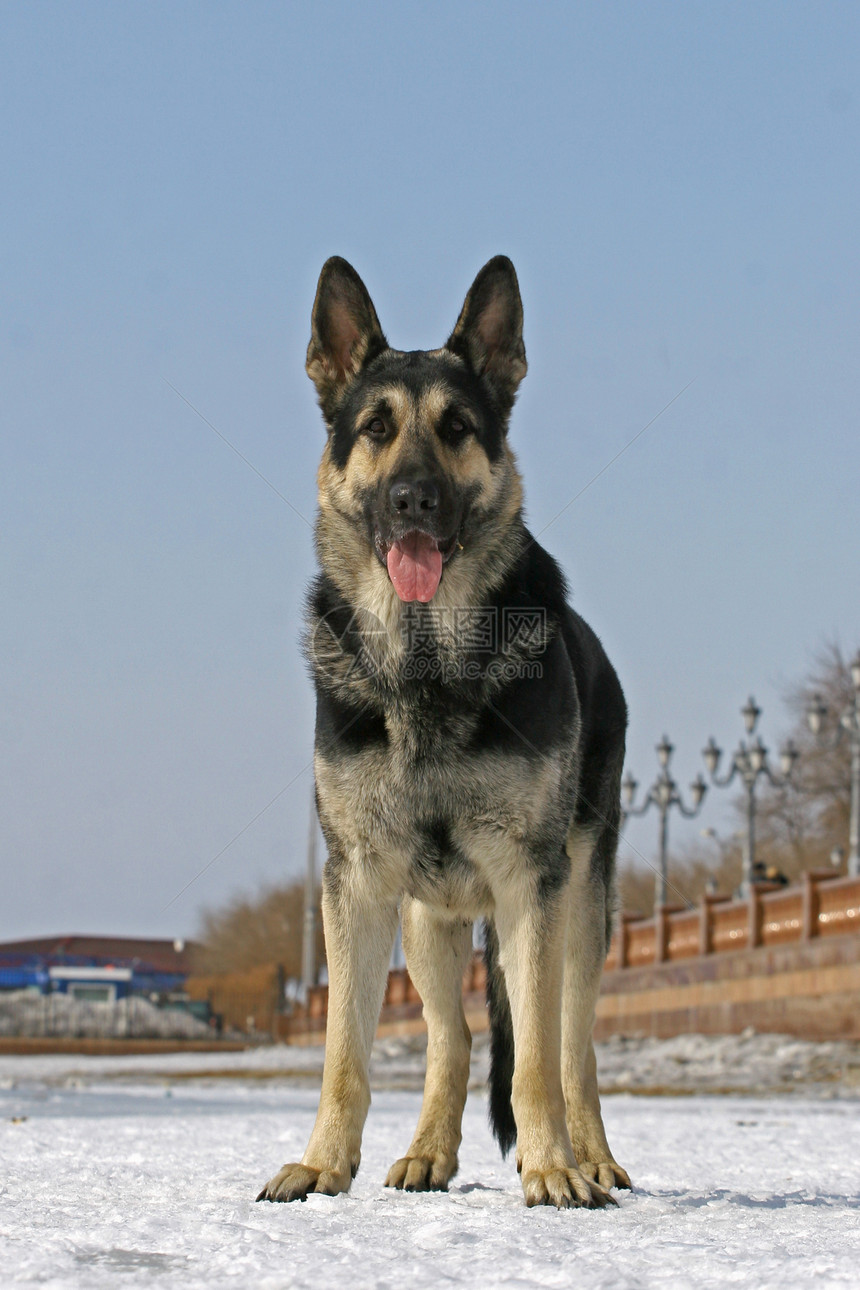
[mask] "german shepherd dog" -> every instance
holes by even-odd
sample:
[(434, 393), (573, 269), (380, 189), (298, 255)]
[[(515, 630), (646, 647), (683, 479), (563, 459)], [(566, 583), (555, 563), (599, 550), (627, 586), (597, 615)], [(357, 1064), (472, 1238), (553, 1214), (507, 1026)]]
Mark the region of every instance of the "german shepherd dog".
[(423, 1103), (412, 1144), (388, 1172), (387, 1185), (409, 1191), (444, 1190), (457, 1170), (471, 1046), (460, 985), (472, 951), (473, 921), (485, 919), (491, 1044), (490, 1119), (503, 1154), (514, 1144), (526, 1205), (599, 1207), (615, 1202), (608, 1189), (631, 1184), (608, 1147), (601, 1116), (591, 1035), (601, 972), (611, 933), (626, 707), (620, 684), (595, 634), (567, 604), (564, 577), (523, 523), (521, 481), (507, 437), (509, 416), (526, 367), (519, 288), (512, 262), (499, 255), (479, 272), (444, 348), (411, 352), (390, 349), (363, 281), (343, 258), (329, 259), (318, 282), (307, 362), (329, 434), (320, 468), (316, 543), (321, 571), (309, 596), (309, 652), (317, 695), (315, 766), (318, 810), (329, 853), (322, 886), (329, 979), (328, 1032), (319, 1112), (302, 1162), (287, 1164), (265, 1185), (258, 1200), (287, 1201), (347, 1191), (359, 1165), (362, 1130), (370, 1102), (368, 1066), (399, 917), (408, 971), (423, 1001), (429, 1043)]

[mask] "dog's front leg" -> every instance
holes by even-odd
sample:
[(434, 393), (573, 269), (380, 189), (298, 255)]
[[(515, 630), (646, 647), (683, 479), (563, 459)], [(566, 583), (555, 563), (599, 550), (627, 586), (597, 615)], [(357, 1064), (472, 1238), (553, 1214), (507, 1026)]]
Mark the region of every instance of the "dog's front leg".
[(499, 940), (499, 957), (511, 1006), (515, 1059), (512, 1092), (512, 1106), (517, 1128), (517, 1162), (527, 1206), (552, 1203), (560, 1209), (575, 1206), (600, 1207), (615, 1201), (600, 1185), (586, 1178), (578, 1168), (567, 1129), (561, 1078), (561, 1004), (566, 926), (569, 894), (566, 886), (552, 893), (541, 889), (536, 877), (528, 876), (521, 882), (506, 883), (501, 900), (497, 892), (494, 919)]
[(390, 1168), (385, 1185), (410, 1191), (447, 1190), (449, 1181), (457, 1173), (462, 1116), (466, 1100), (470, 1065), (471, 1035), (464, 1016), (462, 988), (463, 976), (472, 951), (472, 924), (466, 921), (447, 919), (421, 902), (405, 897), (402, 909), (403, 942), (409, 974), (421, 996), (428, 1035), (426, 1080), (420, 1118), (409, 1150)]
[(320, 1102), (315, 1125), (301, 1163), (287, 1164), (266, 1184), (257, 1199), (275, 1201), (304, 1200), (310, 1191), (333, 1195), (347, 1190), (359, 1167), (362, 1131), (370, 1102), (368, 1071), (370, 1052), (379, 1016), (397, 924), (397, 905), (387, 894), (372, 891), (363, 876), (357, 881), (342, 862), (334, 870), (330, 860), (324, 875), (322, 903), (329, 979), (329, 1000), (324, 1071)]

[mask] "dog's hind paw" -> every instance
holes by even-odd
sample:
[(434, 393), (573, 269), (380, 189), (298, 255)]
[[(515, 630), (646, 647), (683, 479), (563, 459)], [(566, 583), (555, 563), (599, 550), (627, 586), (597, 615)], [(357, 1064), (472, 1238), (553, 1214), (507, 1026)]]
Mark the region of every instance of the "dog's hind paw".
[(581, 1173), (591, 1182), (596, 1182), (605, 1189), (615, 1188), (632, 1190), (632, 1184), (627, 1171), (611, 1159), (610, 1159), (597, 1162), (589, 1161), (580, 1162), (579, 1167)]
[(434, 1191), (447, 1191), (448, 1183), (457, 1171), (458, 1164), (456, 1156), (408, 1156), (398, 1160), (390, 1169), (386, 1178), (385, 1186), (413, 1192)]
[(329, 1195), (335, 1195), (348, 1190), (351, 1182), (351, 1174), (327, 1170), (322, 1170), (301, 1164), (287, 1164), (267, 1183), (256, 1198), (257, 1202), (265, 1200), (276, 1202), (304, 1201), (311, 1192)]
[(598, 1183), (589, 1179), (578, 1169), (558, 1168), (544, 1172), (533, 1170), (522, 1174), (522, 1184), (527, 1206), (554, 1205), (559, 1209), (576, 1207), (589, 1208), (599, 1208), (618, 1204), (608, 1191)]

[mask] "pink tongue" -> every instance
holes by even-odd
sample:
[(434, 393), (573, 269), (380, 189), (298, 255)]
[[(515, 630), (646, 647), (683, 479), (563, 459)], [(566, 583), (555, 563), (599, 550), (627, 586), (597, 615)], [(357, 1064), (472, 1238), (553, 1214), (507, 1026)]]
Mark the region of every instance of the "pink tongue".
[(438, 587), (442, 570), (442, 555), (433, 539), (424, 533), (413, 532), (393, 544), (387, 555), (387, 566), (390, 578), (400, 599), (405, 602), (417, 600), (426, 603), (432, 599)]

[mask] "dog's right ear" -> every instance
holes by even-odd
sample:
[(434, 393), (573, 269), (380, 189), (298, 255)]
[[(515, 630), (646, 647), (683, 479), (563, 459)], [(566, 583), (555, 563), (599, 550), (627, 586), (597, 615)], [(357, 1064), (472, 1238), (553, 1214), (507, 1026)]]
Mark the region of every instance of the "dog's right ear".
[(327, 260), (321, 272), (312, 313), (312, 334), (307, 353), (306, 371), (315, 384), (324, 418), (331, 425), (346, 388), (365, 365), (388, 347), (371, 299), (360, 277), (348, 262), (340, 257), (334, 256)]

